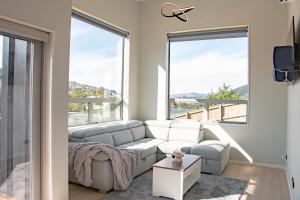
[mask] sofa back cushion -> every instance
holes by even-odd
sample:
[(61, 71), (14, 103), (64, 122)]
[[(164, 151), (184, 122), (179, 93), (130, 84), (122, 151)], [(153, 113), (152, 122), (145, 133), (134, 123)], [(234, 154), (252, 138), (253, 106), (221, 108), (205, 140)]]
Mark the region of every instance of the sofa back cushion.
[(144, 125), (144, 122), (143, 121), (135, 120), (128, 120), (130, 121), (126, 121), (120, 122), (125, 125), (126, 125), (127, 128), (131, 128), (140, 126)]
[(83, 126), (72, 128), (69, 129), (70, 138), (84, 139), (84, 138), (96, 135), (101, 135), (99, 134), (107, 133), (108, 131), (106, 127), (102, 125), (97, 125), (99, 126), (93, 125), (85, 125), (87, 126)]
[(117, 122), (105, 123), (86, 125), (82, 126), (74, 127), (69, 128), (69, 135), (71, 135), (70, 138), (74, 138), (83, 139), (87, 137), (104, 134), (104, 133), (108, 133), (121, 130), (128, 129), (128, 127), (123, 123), (119, 121)]
[(199, 122), (183, 121), (181, 122), (173, 122), (171, 125), (170, 131), (169, 132), (169, 136), (168, 140), (171, 141), (178, 141), (189, 142), (198, 143), (203, 140), (203, 128), (201, 123)]
[(145, 128), (143, 121), (135, 120), (129, 120), (131, 121), (127, 121), (123, 122), (130, 130), (132, 134), (134, 142), (135, 141), (140, 140), (145, 138), (146, 137)]
[(129, 128), (124, 123), (120, 121), (117, 121), (115, 122), (108, 123), (104, 125), (107, 131), (108, 132), (112, 132), (124, 130)]
[(133, 137), (131, 133), (130, 129), (124, 129), (126, 130), (116, 131), (111, 133), (111, 135), (112, 135), (115, 146), (118, 146), (126, 143), (133, 142)]
[(110, 145), (114, 146), (114, 141), (112, 135), (109, 133), (103, 133), (105, 134), (96, 135), (88, 137), (85, 138), (85, 142), (97, 142)]
[(149, 120), (145, 122), (146, 127), (146, 136), (150, 138), (153, 138), (167, 141), (168, 139), (169, 131), (171, 123), (172, 122), (168, 120), (160, 121), (153, 120)]
[[(126, 123), (119, 121), (117, 122), (105, 123), (89, 125), (81, 126), (77, 127), (69, 128), (69, 135), (70, 133), (69, 141), (74, 142), (98, 142), (100, 143), (107, 144), (115, 146), (114, 140), (115, 141), (116, 141), (118, 146), (121, 142), (126, 142), (127, 140), (121, 138), (118, 134), (124, 132), (124, 131), (129, 135), (124, 135), (123, 137), (128, 137), (128, 141), (132, 141), (132, 136), (130, 130), (127, 125)], [(115, 137), (112, 136), (112, 133), (115, 133)]]
[(145, 126), (142, 125), (142, 126), (131, 128), (130, 128), (133, 138), (134, 141), (140, 140), (145, 138), (146, 137)]

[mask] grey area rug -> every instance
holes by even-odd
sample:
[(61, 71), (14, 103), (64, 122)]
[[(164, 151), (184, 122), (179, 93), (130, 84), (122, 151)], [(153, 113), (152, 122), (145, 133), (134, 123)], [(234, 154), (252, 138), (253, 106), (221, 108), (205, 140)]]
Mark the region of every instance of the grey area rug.
[[(194, 185), (184, 196), (184, 200), (203, 200), (207, 199), (212, 200), (239, 200), (246, 186), (247, 182), (243, 180), (226, 178), (221, 176), (216, 176), (212, 175), (202, 174), (201, 176), (201, 180)], [(102, 198), (104, 200), (159, 200), (167, 200), (170, 198), (156, 197), (152, 197), (152, 171), (150, 171), (134, 179), (132, 185), (125, 191), (120, 192), (116, 191), (111, 192)], [(170, 182), (170, 188), (172, 185)]]

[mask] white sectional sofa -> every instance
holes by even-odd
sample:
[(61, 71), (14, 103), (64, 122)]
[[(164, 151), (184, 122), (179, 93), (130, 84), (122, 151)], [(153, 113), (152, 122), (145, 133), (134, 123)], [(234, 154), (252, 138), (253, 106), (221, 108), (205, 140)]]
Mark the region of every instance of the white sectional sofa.
[[(214, 140), (204, 140), (204, 131), (201, 122), (181, 121), (173, 121), (169, 120), (163, 121), (159, 121), (151, 120), (143, 122), (142, 121), (132, 120), (112, 123), (92, 125), (70, 128), (69, 142), (98, 142), (115, 146), (119, 148), (134, 149), (141, 151), (141, 162), (136, 174), (139, 175), (152, 168), (153, 164), (162, 159), (172, 154), (174, 150), (179, 149), (188, 154), (202, 155), (202, 167), (201, 171), (206, 173), (219, 174), (223, 171), (229, 160), (230, 150), (229, 142)], [(103, 153), (99, 153), (94, 159), (92, 163), (92, 187), (102, 192), (107, 192), (113, 188), (113, 179), (111, 162), (107, 156)], [(69, 182), (78, 183), (75, 176), (74, 170), (70, 167), (69, 172)]]

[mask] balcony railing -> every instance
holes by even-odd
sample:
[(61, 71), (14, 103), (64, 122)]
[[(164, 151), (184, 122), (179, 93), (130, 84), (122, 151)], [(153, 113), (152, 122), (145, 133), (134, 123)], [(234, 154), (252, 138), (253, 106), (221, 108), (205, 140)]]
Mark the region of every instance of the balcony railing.
[(171, 116), (172, 119), (191, 119), (199, 121), (217, 121), (221, 122), (240, 123), (247, 123), (247, 116), (248, 100), (221, 100), (199, 99), (177, 99), (171, 98), (170, 103), (171, 105), (175, 103), (194, 104), (201, 104), (202, 108), (188, 112), (177, 114)]
[[(118, 97), (107, 97), (99, 98), (90, 97), (86, 98), (69, 98), (69, 105), (72, 104), (80, 104), (81, 106), (80, 111), (70, 111), (69, 109), (69, 126), (88, 124), (107, 121), (120, 120), (122, 115), (122, 98)], [(95, 115), (99, 115), (98, 116), (97, 118), (101, 117), (101, 119), (95, 120)], [(116, 108), (112, 108), (112, 105), (117, 105)]]

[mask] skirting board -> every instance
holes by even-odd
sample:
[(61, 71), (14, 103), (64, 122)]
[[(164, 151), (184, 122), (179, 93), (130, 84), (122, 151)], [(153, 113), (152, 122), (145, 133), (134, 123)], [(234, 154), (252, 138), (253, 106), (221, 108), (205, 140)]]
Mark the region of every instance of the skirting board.
[(282, 165), (276, 165), (263, 163), (259, 163), (253, 162), (255, 163), (250, 163), (245, 161), (231, 160), (230, 159), (229, 163), (240, 164), (254, 166), (262, 167), (266, 167), (270, 168), (279, 169), (286, 170), (286, 167)]

